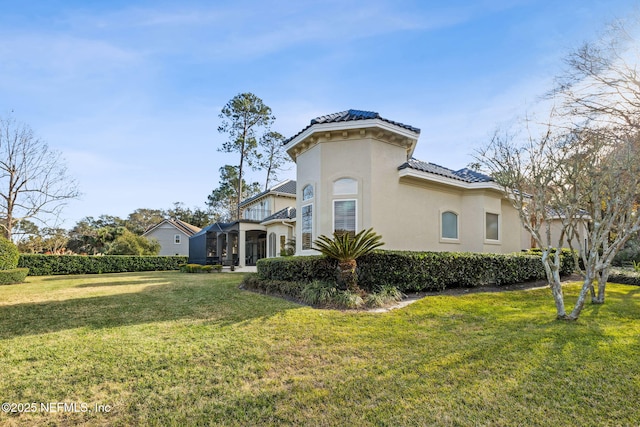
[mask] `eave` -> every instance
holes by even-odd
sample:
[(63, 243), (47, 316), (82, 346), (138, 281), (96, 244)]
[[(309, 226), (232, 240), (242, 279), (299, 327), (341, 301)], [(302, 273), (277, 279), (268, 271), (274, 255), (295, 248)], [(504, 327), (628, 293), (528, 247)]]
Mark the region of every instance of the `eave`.
[(412, 157), (419, 135), (419, 133), (410, 130), (387, 122), (380, 119), (370, 119), (366, 120), (360, 120), (330, 123), (321, 123), (313, 125), (294, 138), (284, 147), (291, 158), (295, 161), (298, 155), (306, 151), (317, 144), (323, 142), (329, 142), (333, 140), (342, 140), (370, 138), (379, 140), (396, 145), (400, 146), (406, 149), (408, 158)]

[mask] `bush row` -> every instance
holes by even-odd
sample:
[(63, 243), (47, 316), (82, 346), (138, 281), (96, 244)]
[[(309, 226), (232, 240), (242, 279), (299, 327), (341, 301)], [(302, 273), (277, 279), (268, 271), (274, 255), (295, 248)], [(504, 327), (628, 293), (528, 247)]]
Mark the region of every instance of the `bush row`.
[(179, 271), (187, 273), (210, 273), (214, 271), (219, 272), (222, 270), (223, 266), (219, 264), (213, 265), (189, 264), (181, 264), (179, 267)]
[[(539, 253), (495, 254), (438, 252), (377, 251), (358, 260), (358, 272), (359, 286), (369, 292), (387, 286), (394, 286), (402, 292), (411, 292), (431, 290), (441, 290), (454, 287), (471, 287), (489, 284), (504, 285), (542, 279), (546, 277)], [(319, 256), (265, 259), (258, 260), (258, 276), (264, 280), (303, 282), (335, 280), (335, 261)], [(573, 270), (573, 260), (568, 251), (562, 253), (561, 275), (569, 275)]]
[(635, 271), (626, 269), (616, 268), (612, 268), (609, 275), (608, 279), (608, 283), (613, 283), (626, 284), (640, 286), (640, 272)]
[(0, 271), (0, 285), (4, 285), (20, 283), (24, 282), (25, 279), (29, 272), (29, 268), (13, 268), (15, 269), (4, 270)]
[(97, 256), (20, 254), (18, 267), (29, 268), (29, 275), (34, 276), (72, 274), (92, 274), (126, 272), (149, 271), (178, 270), (180, 265), (187, 262), (187, 256), (133, 256), (111, 255)]

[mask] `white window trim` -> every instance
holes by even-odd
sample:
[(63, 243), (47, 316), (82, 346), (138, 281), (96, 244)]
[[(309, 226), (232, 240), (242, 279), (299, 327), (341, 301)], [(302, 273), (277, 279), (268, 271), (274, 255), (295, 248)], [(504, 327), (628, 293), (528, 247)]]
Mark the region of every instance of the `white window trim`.
[(354, 233), (358, 233), (359, 230), (358, 225), (358, 200), (354, 198), (339, 198), (337, 199), (333, 199), (332, 208), (332, 233), (335, 233), (335, 206), (336, 202), (349, 201), (354, 201), (355, 203), (355, 228)]
[[(442, 209), (439, 213), (439, 230), (440, 242), (443, 243), (460, 244), (460, 215), (457, 211), (450, 209)], [(443, 237), (443, 225), (442, 218), (444, 213), (451, 213), (455, 214), (457, 219), (456, 224), (456, 230), (457, 238), (451, 238)]]
[[(317, 253), (313, 248), (313, 244), (315, 233), (315, 207), (313, 202), (309, 203), (305, 203), (301, 205), (300, 216), (300, 249), (302, 254), (313, 254)], [(311, 210), (312, 214), (311, 219), (311, 248), (307, 249), (303, 249), (303, 241), (302, 236), (304, 232), (303, 227), (304, 218), (303, 220), (303, 209), (307, 206), (311, 206)]]
[[(356, 195), (359, 193), (360, 187), (360, 182), (358, 179), (348, 176), (341, 176), (341, 177), (334, 179), (332, 183), (332, 194), (335, 196), (351, 196)], [(349, 192), (339, 193), (335, 192), (335, 186), (336, 182), (341, 180), (350, 180), (355, 182), (356, 188), (355, 192)]]
[[(485, 210), (484, 215), (483, 221), (484, 227), (483, 231), (484, 237), (484, 243), (491, 245), (499, 245), (503, 242), (501, 241), (503, 233), (502, 226), (502, 217), (501, 213), (489, 210)], [(487, 238), (487, 214), (493, 214), (498, 216), (498, 239), (496, 240)]]
[[(309, 183), (302, 187), (301, 194), (301, 198), (302, 202), (306, 204), (310, 201), (314, 200), (315, 198), (315, 187), (313, 184)], [(311, 197), (310, 197), (306, 199), (304, 197), (304, 191), (307, 187), (311, 187), (311, 191), (312, 193)]]
[(178, 245), (182, 243), (182, 236), (179, 234), (175, 234), (174, 237), (174, 244), (176, 244)]

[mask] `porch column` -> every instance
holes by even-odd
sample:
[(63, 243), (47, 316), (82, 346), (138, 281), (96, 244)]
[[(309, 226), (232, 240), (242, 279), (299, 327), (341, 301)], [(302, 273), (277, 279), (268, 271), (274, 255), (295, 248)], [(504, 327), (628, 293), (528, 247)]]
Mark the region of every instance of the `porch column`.
[(219, 232), (217, 233), (216, 234), (216, 254), (215, 256), (219, 258), (219, 263), (222, 264), (222, 254), (223, 250), (224, 234)]
[(224, 234), (226, 239), (226, 260), (231, 263), (229, 265), (233, 265), (233, 240), (231, 237), (229, 232), (225, 232)]
[(239, 230), (238, 235), (238, 251), (239, 263), (239, 267), (245, 267), (246, 263), (246, 231), (242, 230)]

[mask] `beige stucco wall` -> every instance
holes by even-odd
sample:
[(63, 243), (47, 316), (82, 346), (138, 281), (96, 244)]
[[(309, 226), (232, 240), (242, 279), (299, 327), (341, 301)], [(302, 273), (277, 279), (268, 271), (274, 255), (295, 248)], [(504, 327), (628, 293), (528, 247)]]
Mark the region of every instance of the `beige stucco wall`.
[(264, 196), (253, 201), (245, 206), (242, 207), (242, 216), (244, 219), (244, 211), (258, 206), (262, 201), (268, 201), (269, 211), (269, 215), (273, 214), (279, 211), (288, 207), (293, 207), (296, 205), (296, 201), (294, 197), (290, 197), (277, 194), (268, 194)]
[[(275, 253), (275, 256), (281, 256), (281, 238), (285, 238), (284, 239), (285, 244), (294, 237), (294, 230), (295, 228), (293, 224), (287, 225), (283, 222), (275, 222), (267, 225), (267, 254)], [(271, 242), (270, 237), (272, 233), (275, 235), (275, 245), (274, 252), (271, 252)]]
[[(302, 201), (302, 190), (307, 183), (314, 185), (313, 239), (322, 234), (330, 236), (333, 232), (333, 199), (355, 199), (357, 203), (357, 230), (371, 227), (384, 237), (385, 249), (396, 250), (465, 251), (505, 253), (518, 251), (527, 247), (522, 238), (521, 227), (516, 212), (498, 190), (468, 190), (416, 178), (399, 178), (398, 167), (407, 160), (407, 151), (405, 147), (378, 139), (374, 131), (368, 130), (363, 134), (350, 132), (345, 139), (338, 133), (320, 135), (317, 142), (297, 156), (298, 218), (296, 234), (298, 253), (315, 253), (301, 250), (301, 207), (307, 203)], [(455, 240), (441, 239), (440, 215), (447, 210), (458, 213), (459, 238)], [(354, 196), (333, 196), (333, 181), (345, 177), (358, 180), (358, 194)], [(485, 212), (498, 213), (500, 222), (500, 237), (497, 242), (485, 240)]]

